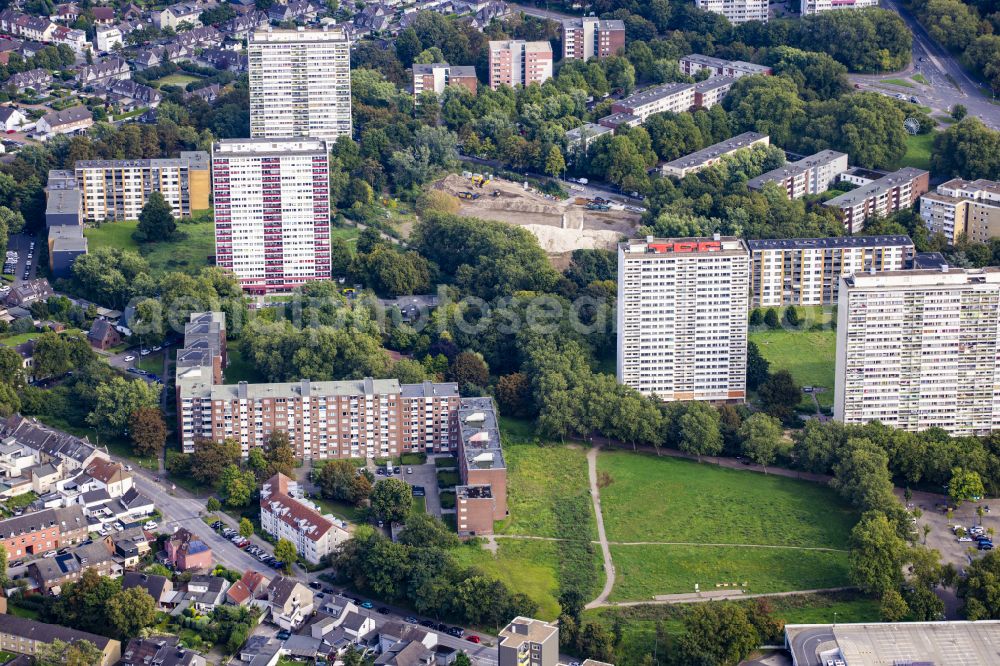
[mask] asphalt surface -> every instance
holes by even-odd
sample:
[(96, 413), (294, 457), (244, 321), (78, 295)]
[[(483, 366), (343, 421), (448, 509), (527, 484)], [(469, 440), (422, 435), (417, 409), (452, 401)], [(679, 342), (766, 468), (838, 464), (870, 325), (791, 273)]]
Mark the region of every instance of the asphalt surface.
[(29, 248), (32, 242), (36, 243), (34, 251), (32, 251), (31, 266), (28, 270), (28, 279), (34, 279), (36, 273), (39, 248), (38, 244), (33, 237), (23, 233), (11, 234), (8, 241), (8, 251), (17, 251), (19, 255), (14, 277), (13, 287), (24, 281), (25, 270), (28, 259)]
[[(137, 489), (152, 500), (163, 516), (159, 525), (160, 532), (173, 532), (176, 527), (184, 527), (203, 540), (212, 548), (214, 561), (230, 569), (241, 571), (254, 570), (274, 577), (275, 571), (232, 543), (214, 530), (200, 518), (205, 512), (204, 501), (190, 496), (187, 492), (174, 486), (169, 480), (161, 481), (148, 472), (137, 468), (133, 472)], [(465, 651), (475, 663), (485, 666), (495, 666), (497, 659), (496, 649), (483, 644), (479, 644), (430, 629), (426, 629), (437, 634), (439, 643)], [(384, 615), (373, 610), (361, 609), (375, 620), (376, 628), (390, 621), (402, 621), (405, 617), (417, 615), (409, 611), (372, 599), (374, 607), (388, 607), (392, 612)], [(319, 575), (324, 572), (308, 573), (296, 567), (292, 576), (304, 582), (320, 581), (325, 587), (350, 596), (356, 596), (350, 591), (320, 580)], [(255, 534), (250, 541), (270, 552), (272, 546)], [(236, 520), (220, 511), (217, 516), (231, 527), (237, 528)], [(469, 632), (478, 635), (483, 642), (494, 642), (496, 637), (477, 632)]]
[(790, 645), (796, 666), (822, 666), (822, 662), (817, 655), (817, 649), (821, 644), (835, 640), (834, 634), (829, 627), (820, 627), (813, 629), (807, 629), (800, 632), (795, 636)]
[[(987, 125), (995, 129), (1000, 129), (1000, 106), (994, 103), (992, 91), (986, 86), (974, 81), (953, 56), (935, 42), (910, 12), (893, 0), (883, 0), (882, 7), (897, 12), (908, 26), (913, 36), (912, 60), (909, 66), (900, 72), (876, 75), (852, 75), (850, 80), (863, 88), (895, 96), (901, 94), (908, 100), (911, 96), (917, 98), (919, 104), (930, 107), (937, 113), (947, 114), (954, 105), (961, 104), (967, 108), (970, 116), (978, 117)], [(906, 87), (885, 83), (885, 79), (906, 79), (914, 86)], [(928, 81), (926, 85), (907, 79), (919, 72)]]

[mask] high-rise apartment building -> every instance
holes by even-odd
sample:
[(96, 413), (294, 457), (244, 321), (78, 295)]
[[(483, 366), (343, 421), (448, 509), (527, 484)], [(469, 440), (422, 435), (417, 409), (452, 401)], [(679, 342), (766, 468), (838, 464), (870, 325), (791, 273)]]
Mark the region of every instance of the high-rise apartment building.
[(774, 182), (783, 188), (790, 199), (796, 199), (804, 196), (823, 193), (838, 179), (839, 175), (848, 169), (848, 158), (846, 154), (831, 150), (823, 150), (818, 153), (790, 163), (747, 181), (748, 188), (756, 190), (762, 189), (765, 183)]
[(447, 86), (453, 85), (462, 86), (475, 94), (479, 85), (474, 66), (453, 66), (446, 63), (419, 64), (415, 62), (412, 67), (413, 79), (413, 93), (415, 98), (426, 91), (442, 94)]
[(618, 245), (617, 376), (619, 382), (636, 389), (644, 395), (655, 395), (665, 401), (743, 402), (745, 393), (750, 262), (748, 246), (737, 237), (717, 237), (711, 238), (664, 239), (633, 239)]
[(842, 278), (838, 312), (834, 418), (849, 424), (862, 424), (873, 420), (911, 432), (940, 427), (953, 436), (981, 435), (1000, 429), (1000, 268), (958, 269), (943, 266), (938, 270), (917, 270), (880, 273), (860, 273)]
[(138, 218), (150, 194), (155, 191), (160, 192), (171, 207), (175, 217), (190, 217), (193, 212), (209, 210), (209, 154), (203, 151), (181, 152), (179, 158), (163, 159), (116, 160), (80, 160), (75, 163), (73, 174), (81, 196), (83, 219), (87, 221), (122, 220), (134, 220)]
[(342, 135), (351, 136), (350, 42), (343, 30), (334, 26), (319, 30), (263, 28), (252, 33), (248, 45), (249, 88), (251, 136), (263, 138), (307, 137), (332, 141)]
[(936, 192), (924, 194), (920, 201), (920, 213), (930, 232), (943, 234), (950, 243), (954, 243), (964, 234), (970, 240), (984, 243), (1000, 236), (1000, 182), (980, 179), (971, 182), (960, 179), (952, 179), (938, 186)]
[(453, 420), (457, 428), (458, 460), (461, 484), (456, 487), (456, 527), (460, 534), (480, 535), (493, 533), (493, 522), (507, 518), (506, 483), (506, 468), (502, 449), (496, 412), (492, 399), (488, 397), (462, 398)]
[(817, 13), (847, 9), (860, 9), (870, 7), (877, 7), (879, 4), (879, 0), (800, 0), (800, 11), (803, 16)]
[(559, 662), (559, 628), (556, 624), (521, 616), (517, 616), (498, 634), (498, 666), (557, 666)]
[(568, 18), (562, 21), (563, 53), (564, 59), (588, 60), (593, 57), (604, 57), (616, 55), (625, 45), (625, 28), (623, 20), (604, 20), (593, 17)]
[(870, 271), (895, 271), (909, 268), (915, 255), (913, 240), (906, 236), (844, 236), (831, 238), (752, 240), (748, 241), (752, 259), (751, 292), (751, 307), (759, 307), (836, 305), (841, 276)]
[(515, 86), (519, 85), (527, 86), (533, 83), (541, 84), (553, 75), (553, 51), (549, 41), (506, 40), (506, 41), (489, 41), (489, 85), (494, 90), (502, 85)]
[(839, 178), (860, 186), (855, 189), (826, 201), (824, 205), (839, 209), (843, 216), (844, 229), (849, 233), (857, 233), (863, 230), (865, 222), (874, 216), (885, 217), (901, 210), (909, 208), (929, 189), (929, 172), (911, 167), (905, 167), (892, 173), (882, 174), (858, 170), (843, 173)]
[(331, 275), (330, 248), (329, 160), (326, 141), (317, 139), (227, 139), (213, 144), (212, 171), (216, 234), (216, 264), (235, 273), (245, 291), (258, 294), (279, 291), (286, 291), (312, 280), (329, 279)]
[(737, 24), (752, 21), (768, 22), (768, 5), (767, 0), (695, 0), (695, 6), (703, 10), (723, 15), (730, 23)]

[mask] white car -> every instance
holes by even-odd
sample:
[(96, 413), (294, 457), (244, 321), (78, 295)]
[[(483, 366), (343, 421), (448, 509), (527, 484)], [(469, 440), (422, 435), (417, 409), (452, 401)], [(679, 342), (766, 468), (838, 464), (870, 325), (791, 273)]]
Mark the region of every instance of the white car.
[(126, 362), (131, 362), (135, 361), (136, 357), (133, 355), (127, 355), (122, 359)]
[(958, 538), (959, 543), (960, 542), (971, 542), (973, 541), (972, 537), (967, 536), (963, 536)]
[(44, 558), (51, 558), (56, 556), (57, 552), (53, 550), (45, 553), (43, 555)]
[(158, 525), (155, 521), (150, 521), (146, 523), (145, 523), (143, 527), (145, 530), (149, 531), (157, 529)]
[(140, 355), (142, 356), (146, 356), (150, 354), (150, 350), (145, 348), (144, 348), (140, 350)]
[(162, 350), (162, 346), (156, 346), (152, 347), (152, 352), (158, 352)]

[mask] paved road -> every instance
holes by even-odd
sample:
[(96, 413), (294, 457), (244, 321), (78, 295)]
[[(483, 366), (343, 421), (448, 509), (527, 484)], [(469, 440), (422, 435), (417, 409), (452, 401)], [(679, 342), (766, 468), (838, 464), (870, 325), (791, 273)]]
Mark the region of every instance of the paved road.
[(820, 645), (835, 641), (835, 637), (830, 627), (818, 627), (813, 629), (807, 629), (796, 634), (790, 646), (797, 666), (823, 666), (817, 655), (817, 651)]
[(573, 15), (552, 10), (544, 9), (535, 6), (512, 3), (510, 5), (513, 12), (522, 12), (527, 15), (542, 18), (550, 19), (558, 21), (568, 18), (577, 18)]
[[(894, 95), (902, 94), (908, 99), (914, 95), (920, 104), (928, 106), (938, 113), (948, 113), (954, 104), (963, 104), (968, 110), (970, 115), (980, 118), (986, 125), (1000, 130), (1000, 107), (992, 102), (992, 91), (973, 80), (952, 55), (936, 43), (908, 10), (904, 8), (895, 0), (883, 0), (882, 6), (899, 14), (913, 34), (912, 62), (901, 72), (873, 76), (853, 75), (850, 79), (864, 88)], [(913, 81), (913, 89), (884, 83), (884, 79), (898, 79), (907, 77), (920, 72), (928, 82), (927, 86)]]
[(615, 581), (615, 570), (607, 537), (604, 523), (600, 499), (600, 493), (597, 478), (597, 461), (598, 447), (591, 447), (587, 454), (589, 482), (594, 511), (598, 529), (598, 535), (602, 554), (605, 573), (605, 582), (602, 590), (598, 596), (585, 606), (589, 609), (605, 605), (612, 591)]

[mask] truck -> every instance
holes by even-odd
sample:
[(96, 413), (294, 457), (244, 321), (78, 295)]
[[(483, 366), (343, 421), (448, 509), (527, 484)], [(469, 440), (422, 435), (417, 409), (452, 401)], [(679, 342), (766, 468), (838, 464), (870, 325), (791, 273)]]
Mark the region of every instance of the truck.
[(587, 204), (586, 209), (590, 210), (601, 211), (606, 211), (610, 210), (610, 206), (607, 204), (592, 202)]
[(458, 198), (468, 200), (473, 200), (478, 199), (480, 195), (478, 194), (466, 191), (458, 192)]

